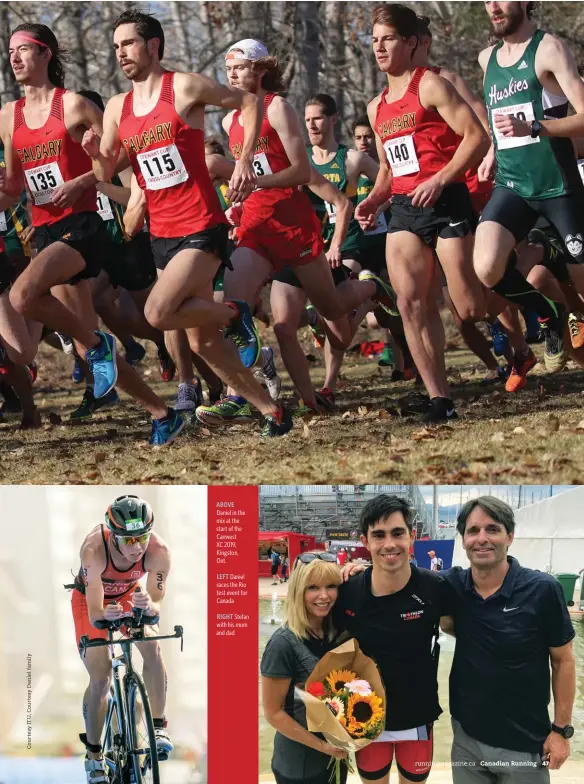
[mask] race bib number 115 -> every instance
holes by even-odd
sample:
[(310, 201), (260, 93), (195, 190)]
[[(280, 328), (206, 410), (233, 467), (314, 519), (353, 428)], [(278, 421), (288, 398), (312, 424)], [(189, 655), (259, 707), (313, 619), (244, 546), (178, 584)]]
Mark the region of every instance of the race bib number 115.
[(147, 190), (162, 190), (180, 184), (188, 180), (189, 176), (176, 145), (171, 144), (167, 146), (137, 154), (137, 159)]

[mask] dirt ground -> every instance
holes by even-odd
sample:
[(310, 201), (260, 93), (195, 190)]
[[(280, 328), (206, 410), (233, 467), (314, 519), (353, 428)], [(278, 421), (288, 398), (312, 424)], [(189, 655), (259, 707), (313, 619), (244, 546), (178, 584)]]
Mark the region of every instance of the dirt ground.
[[(484, 388), (479, 383), (483, 375), (477, 359), (464, 348), (451, 326), (447, 330), (447, 363), (460, 420), (452, 424), (426, 428), (417, 417), (399, 415), (399, 400), (420, 391), (412, 382), (390, 383), (390, 368), (378, 368), (377, 362), (352, 353), (346, 358), (336, 413), (306, 422), (296, 419), (293, 431), (283, 438), (262, 440), (256, 424), (216, 431), (194, 424), (169, 447), (149, 448), (150, 420), (124, 396), (119, 406), (97, 413), (91, 421), (73, 425), (68, 417), (80, 401), (84, 390), (70, 382), (72, 359), (42, 345), (38, 358), (39, 372), (35, 395), (44, 421), (39, 431), (20, 433), (15, 417), (0, 423), (0, 483), (82, 483), (294, 484), (298, 483), (515, 484), (580, 484), (584, 459), (584, 375), (575, 365), (550, 378), (539, 364), (531, 374), (529, 384), (519, 395), (507, 395), (502, 386)], [(139, 370), (163, 397), (172, 403), (177, 386), (160, 382), (152, 346), (148, 346), (149, 358)], [(316, 385), (324, 379), (322, 353), (313, 348), (308, 337), (303, 341), (307, 352), (316, 355), (311, 371)], [(284, 372), (283, 397), (292, 404), (292, 388)], [(274, 344), (273, 330), (264, 331), (264, 342)], [(542, 346), (533, 347), (540, 357)], [(370, 337), (364, 331), (356, 339)]]

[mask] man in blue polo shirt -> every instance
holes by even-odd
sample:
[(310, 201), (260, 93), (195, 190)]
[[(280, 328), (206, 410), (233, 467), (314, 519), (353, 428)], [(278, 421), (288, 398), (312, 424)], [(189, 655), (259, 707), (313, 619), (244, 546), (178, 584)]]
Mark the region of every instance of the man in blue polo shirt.
[[(452, 754), (454, 784), (476, 784), (502, 782), (541, 784), (549, 782), (549, 769), (558, 769), (570, 755), (571, 717), (575, 691), (575, 662), (571, 641), (575, 635), (560, 585), (552, 576), (522, 566), (506, 553), (513, 540), (515, 523), (512, 509), (497, 498), (484, 496), (470, 501), (462, 507), (456, 525), (472, 568), (455, 567), (440, 574), (451, 587), (451, 605), (456, 646), (450, 677), (450, 706), (454, 736)], [(553, 724), (549, 721), (548, 706), (550, 699), (550, 663), (554, 706)], [(443, 622), (444, 631), (453, 631)]]

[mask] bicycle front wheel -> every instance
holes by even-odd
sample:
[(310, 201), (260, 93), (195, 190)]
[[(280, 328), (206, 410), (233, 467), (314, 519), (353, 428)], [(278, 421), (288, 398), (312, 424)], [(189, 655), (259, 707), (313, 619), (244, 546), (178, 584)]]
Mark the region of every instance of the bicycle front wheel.
[(142, 679), (138, 673), (132, 673), (126, 680), (128, 715), (129, 748), (130, 764), (134, 769), (135, 784), (160, 784), (159, 769), (154, 728), (148, 697)]
[(126, 768), (127, 753), (123, 741), (123, 721), (120, 721), (118, 706), (113, 688), (112, 687), (108, 700), (108, 707), (104, 729), (102, 744), (105, 765), (108, 772), (111, 784), (124, 784), (124, 772)]

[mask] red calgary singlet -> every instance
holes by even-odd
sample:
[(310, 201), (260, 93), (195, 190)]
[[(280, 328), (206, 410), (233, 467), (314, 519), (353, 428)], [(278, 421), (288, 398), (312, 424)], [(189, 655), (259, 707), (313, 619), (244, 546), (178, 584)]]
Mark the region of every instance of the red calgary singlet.
[[(116, 568), (113, 563), (110, 553), (110, 544), (112, 533), (103, 525), (101, 525), (101, 530), (106, 557), (106, 566), (101, 575), (105, 597), (109, 599), (116, 599), (124, 596), (133, 590), (136, 585), (146, 572), (145, 565), (146, 552), (140, 561), (123, 571)], [(81, 570), (76, 584), (80, 583), (83, 587), (84, 583)]]
[(136, 116), (133, 111), (133, 90), (125, 96), (119, 124), (119, 134), (140, 187), (145, 192), (151, 235), (161, 238), (177, 238), (200, 232), (226, 221), (206, 165), (203, 129), (192, 129), (176, 112), (174, 102), (174, 72), (164, 72), (160, 95), (155, 107), (144, 116)]
[(34, 227), (52, 224), (72, 214), (97, 210), (96, 191), (95, 187), (87, 188), (72, 206), (63, 208), (55, 206), (51, 200), (54, 193), (62, 184), (91, 171), (91, 161), (82, 148), (70, 135), (64, 121), (63, 98), (66, 90), (56, 87), (53, 94), (50, 114), (45, 124), (40, 128), (32, 129), (27, 126), (24, 115), (25, 97), (15, 102), (12, 142), (23, 168), (32, 205), (32, 223)]
[[(266, 220), (273, 218), (283, 226), (314, 226), (314, 212), (308, 195), (295, 187), (257, 189), (244, 201), (240, 226), (245, 231), (262, 225)], [(253, 166), (257, 176), (275, 174), (291, 166), (291, 164), (278, 133), (271, 125), (268, 119), (268, 109), (276, 94), (266, 93), (264, 101), (264, 115), (254, 157)], [(233, 115), (229, 133), (229, 148), (234, 158), (238, 160), (241, 154), (244, 138), (244, 129), (239, 121), (240, 112), (236, 111)], [(318, 230), (320, 234), (320, 224)]]
[(459, 143), (459, 138), (437, 111), (425, 108), (420, 104), (419, 89), (420, 80), (428, 69), (424, 68), (416, 68), (409, 85), (403, 97), (391, 103), (386, 102), (388, 87), (383, 91), (377, 110), (375, 128), (383, 144), (393, 174), (391, 190), (394, 195), (403, 195), (409, 193), (443, 169), (451, 159)]
[[(465, 181), (476, 210), (479, 205), (477, 212), (481, 212), (484, 206), (492, 194), (493, 186), (491, 182), (483, 182), (479, 180), (478, 173), (478, 165), (467, 170), (464, 175)], [(435, 66), (430, 69), (439, 76), (443, 68)], [(457, 135), (458, 142), (460, 145), (461, 137)]]

